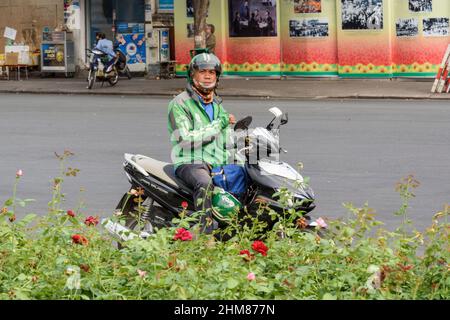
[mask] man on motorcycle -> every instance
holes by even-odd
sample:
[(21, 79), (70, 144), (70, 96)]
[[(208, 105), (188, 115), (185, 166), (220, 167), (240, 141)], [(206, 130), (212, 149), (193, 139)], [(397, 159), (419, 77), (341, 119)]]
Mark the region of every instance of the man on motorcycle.
[(106, 35), (103, 33), (97, 33), (95, 37), (99, 40), (98, 41), (95, 48), (103, 52), (108, 55), (109, 60), (105, 65), (105, 69), (107, 73), (111, 71), (112, 69), (113, 64), (115, 63), (116, 53), (114, 52), (113, 45), (112, 41), (106, 39)]
[(200, 218), (203, 232), (210, 233), (218, 227), (217, 223), (212, 219), (210, 199), (206, 196), (208, 191), (212, 189), (211, 168), (228, 163), (231, 154), (225, 147), (228, 126), (236, 122), (234, 115), (230, 114), (223, 108), (221, 98), (217, 96), (215, 90), (217, 86), (222, 69), (220, 61), (214, 54), (206, 53), (201, 53), (194, 56), (189, 64), (188, 77), (188, 82), (185, 90), (171, 101), (168, 108), (168, 128), (172, 146), (172, 160), (174, 164), (176, 176), (194, 191), (194, 203), (197, 210), (205, 210), (206, 214)]

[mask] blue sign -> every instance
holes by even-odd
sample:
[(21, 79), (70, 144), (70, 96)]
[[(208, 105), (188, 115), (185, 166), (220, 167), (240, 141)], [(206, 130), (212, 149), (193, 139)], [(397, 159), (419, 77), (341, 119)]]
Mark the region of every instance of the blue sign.
[(143, 33), (135, 33), (131, 34), (117, 34), (117, 40), (119, 43), (119, 49), (126, 55), (128, 64), (142, 63), (146, 63), (146, 53), (145, 38)]
[(162, 10), (174, 10), (174, 0), (159, 0), (159, 9)]
[(117, 31), (120, 32), (127, 32), (128, 30), (128, 23), (118, 23), (117, 26)]

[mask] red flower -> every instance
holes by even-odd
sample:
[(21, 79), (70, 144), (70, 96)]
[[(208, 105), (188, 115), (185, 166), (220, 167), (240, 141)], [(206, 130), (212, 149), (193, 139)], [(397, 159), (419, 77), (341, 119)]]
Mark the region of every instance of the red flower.
[(251, 254), (249, 250), (241, 250), (239, 254), (242, 255), (248, 255), (246, 256), (251, 257)]
[(99, 221), (98, 217), (96, 217), (90, 216), (86, 218), (84, 223), (88, 226), (96, 226), (99, 222)]
[(72, 239), (73, 243), (77, 244), (88, 245), (88, 240), (85, 236), (77, 234), (76, 234), (72, 236)]
[(187, 201), (183, 201), (181, 204), (181, 205), (183, 209), (187, 209), (188, 207), (188, 202)]
[(178, 228), (180, 229), (177, 229), (176, 233), (173, 239), (175, 240), (179, 240), (186, 241), (192, 240), (192, 236), (191, 232), (183, 228)]
[(408, 271), (414, 268), (414, 266), (412, 265), (403, 265), (400, 263), (397, 264), (400, 269), (404, 272)]
[(85, 264), (81, 264), (80, 266), (80, 270), (81, 269), (86, 272), (89, 272), (90, 270), (90, 269), (89, 265)]
[(75, 217), (75, 213), (71, 210), (68, 210), (67, 213), (67, 215), (71, 217)]
[(258, 241), (254, 241), (252, 245), (252, 249), (257, 252), (261, 253), (263, 256), (267, 256), (268, 247), (261, 241), (257, 240)]

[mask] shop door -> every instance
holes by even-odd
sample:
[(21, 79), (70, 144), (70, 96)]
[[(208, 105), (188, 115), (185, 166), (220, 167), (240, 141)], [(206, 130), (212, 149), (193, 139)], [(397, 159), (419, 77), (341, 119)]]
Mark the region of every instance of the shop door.
[(146, 63), (146, 52), (144, 24), (145, 18), (145, 0), (89, 0), (89, 35), (88, 39), (89, 43), (88, 47), (95, 46), (95, 36), (96, 32), (101, 32), (105, 33), (107, 38), (117, 43), (120, 49), (127, 57), (127, 61), (131, 71), (144, 71)]

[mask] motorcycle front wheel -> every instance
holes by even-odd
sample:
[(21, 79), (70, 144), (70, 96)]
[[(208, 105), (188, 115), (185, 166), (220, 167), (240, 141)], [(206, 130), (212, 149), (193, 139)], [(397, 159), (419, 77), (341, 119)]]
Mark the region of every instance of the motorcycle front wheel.
[(96, 72), (94, 70), (90, 69), (89, 71), (88, 78), (88, 89), (92, 89), (93, 86), (95, 82), (96, 78)]

